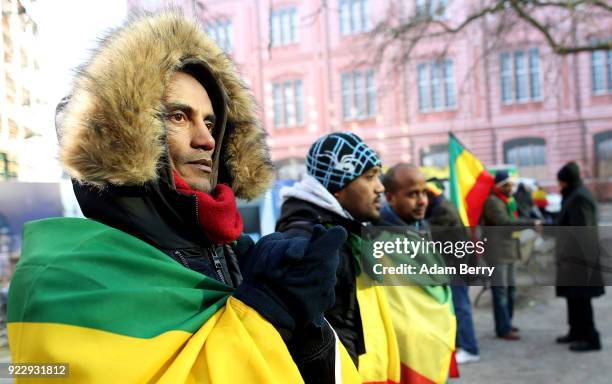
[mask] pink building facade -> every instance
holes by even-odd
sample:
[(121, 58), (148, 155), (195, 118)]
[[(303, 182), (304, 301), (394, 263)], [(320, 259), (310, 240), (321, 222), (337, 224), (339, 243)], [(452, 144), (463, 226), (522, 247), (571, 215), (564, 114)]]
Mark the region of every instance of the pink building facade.
[[(521, 176), (537, 178), (545, 186), (554, 186), (556, 172), (566, 161), (577, 160), (593, 190), (602, 198), (612, 197), (612, 146), (612, 52), (603, 51), (564, 57), (554, 55), (541, 36), (526, 27), (497, 45), (494, 50), (485, 48), (489, 34), (486, 23), (476, 23), (449, 44), (436, 40), (418, 45), (409, 63), (394, 66), (385, 60), (379, 65), (368, 31), (388, 15), (389, 1), (381, 0), (213, 0), (187, 1), (177, 2), (187, 14), (196, 18), (234, 59), (260, 104), (279, 178), (297, 178), (309, 147), (316, 138), (330, 132), (346, 130), (355, 132), (380, 153), (386, 166), (403, 161), (429, 166), (447, 165), (447, 135), (450, 130), (487, 165), (514, 164)], [(128, 0), (129, 8), (153, 10), (164, 7), (168, 1)], [(471, 1), (450, 3), (442, 16), (461, 18)], [(416, 2), (401, 2), (394, 14), (401, 17), (413, 14), (417, 6)], [(607, 37), (605, 27), (601, 26), (601, 37)]]

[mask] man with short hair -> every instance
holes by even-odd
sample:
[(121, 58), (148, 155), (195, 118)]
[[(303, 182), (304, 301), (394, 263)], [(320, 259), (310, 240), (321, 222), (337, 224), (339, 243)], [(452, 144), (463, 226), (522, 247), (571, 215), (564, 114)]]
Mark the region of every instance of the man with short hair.
[(381, 214), (381, 220), (388, 225), (396, 225), (400, 226), (411, 225), (418, 231), (425, 224), (424, 220), (428, 204), (427, 186), (425, 177), (416, 165), (405, 163), (400, 163), (389, 169), (385, 175), (384, 181), (387, 203), (383, 208)]
[[(391, 307), (395, 309), (393, 319), (395, 331), (399, 342), (402, 361), (409, 369), (432, 382), (445, 382), (449, 374), (456, 376), (453, 361), (456, 333), (456, 319), (453, 314), (451, 290), (447, 285), (450, 281), (449, 275), (439, 276), (421, 272), (421, 267), (446, 266), (443, 257), (434, 250), (426, 250), (421, 247), (417, 254), (398, 262), (409, 262), (416, 266), (415, 281), (384, 286)], [(383, 182), (387, 201), (381, 212), (380, 225), (396, 227), (394, 231), (389, 231), (393, 239), (404, 237), (413, 244), (432, 240), (429, 225), (424, 219), (428, 205), (428, 188), (425, 177), (417, 166), (407, 163), (399, 163), (390, 168), (385, 175)]]
[[(451, 289), (457, 322), (456, 353), (456, 360), (458, 364), (476, 362), (481, 360), (472, 317), (472, 310), (469, 295), (469, 275), (457, 274), (451, 278)], [(443, 189), (433, 183), (428, 190), (429, 203), (426, 214), (426, 221), (430, 225), (432, 233), (432, 240), (444, 243), (449, 242), (454, 243), (470, 241), (468, 233), (462, 222), (458, 212), (454, 205), (444, 196)], [(469, 253), (460, 258), (450, 254), (444, 259), (448, 265), (458, 268), (463, 264), (471, 266), (474, 255)]]
[(283, 202), (277, 228), (289, 236), (308, 237), (315, 226), (319, 224), (326, 226), (341, 225), (350, 235), (340, 251), (341, 259), (337, 272), (336, 303), (325, 315), (357, 366), (363, 382), (399, 382), (400, 362), (397, 357), (398, 344), (389, 320), (389, 308), (382, 288), (372, 284), (362, 269), (363, 244), (362, 231), (374, 220), (378, 219), (381, 206), (381, 198), (384, 188), (380, 181), (381, 163), (377, 154), (356, 135), (349, 132), (337, 132), (320, 137), (311, 147), (306, 158), (307, 173), (292, 187), (281, 190)]
[(491, 286), (495, 324), (495, 329), (497, 337), (504, 340), (515, 341), (520, 339), (519, 330), (512, 323), (515, 295), (514, 263), (519, 258), (518, 249), (518, 239), (513, 238), (514, 226), (541, 226), (541, 221), (528, 218), (519, 218), (516, 203), (512, 197), (513, 185), (509, 173), (504, 170), (500, 170), (495, 173), (495, 183), (483, 207), (482, 220), (483, 226), (483, 238), (487, 238), (487, 246), (484, 255), (486, 262), (495, 268), (493, 272)]
[[(73, 92), (58, 117), (61, 161), (73, 179), (75, 194), (86, 219), (61, 218), (29, 223), (24, 230), (23, 253), (12, 282), (9, 303), (8, 328), (13, 362), (69, 362), (69, 378), (75, 382), (114, 382), (119, 374), (124, 382), (331, 382), (358, 380), (357, 372), (341, 347), (339, 355), (333, 332), (322, 315), (334, 302), (335, 272), (339, 261), (338, 250), (347, 237), (344, 229), (315, 227), (309, 239), (289, 240), (277, 233), (264, 237), (256, 245), (242, 234), (242, 221), (234, 197), (253, 198), (265, 191), (274, 175), (252, 97), (221, 50), (193, 23), (173, 13), (138, 18), (106, 38), (77, 75)], [(336, 366), (344, 356), (342, 376)]]

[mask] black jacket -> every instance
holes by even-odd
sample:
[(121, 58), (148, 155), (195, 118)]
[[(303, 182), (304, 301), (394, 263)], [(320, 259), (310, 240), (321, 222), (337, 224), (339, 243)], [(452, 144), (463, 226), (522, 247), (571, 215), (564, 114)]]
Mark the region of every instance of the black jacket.
[[(454, 243), (464, 243), (470, 240), (467, 230), (463, 224), (457, 210), (453, 204), (442, 195), (437, 196), (431, 196), (425, 217), (430, 226), (432, 240), (444, 243), (448, 241)], [(461, 258), (445, 254), (444, 259), (447, 266), (452, 266), (458, 269), (461, 264), (467, 264), (471, 266), (476, 266), (475, 261), (475, 256), (471, 253)], [(459, 284), (468, 278), (466, 276), (456, 274), (453, 278), (453, 283)]]
[[(84, 215), (137, 237), (162, 251), (182, 265), (235, 288), (242, 282), (236, 254), (230, 246), (210, 243), (199, 223), (196, 198), (178, 193), (175, 188), (167, 142), (167, 108), (162, 98), (174, 73), (180, 71), (190, 74), (205, 88), (212, 105), (216, 120), (213, 132), (215, 147), (211, 155), (212, 161), (211, 184), (224, 183), (230, 186), (238, 198), (253, 199), (268, 189), (273, 178), (273, 168), (257, 108), (251, 93), (239, 77), (231, 61), (196, 25), (176, 14), (164, 14), (132, 21), (108, 36), (91, 56), (90, 60), (79, 68), (70, 97), (56, 119), (62, 164), (74, 181), (74, 190)], [(331, 327), (320, 329), (295, 331), (292, 335), (281, 333), (306, 383), (325, 381), (334, 375), (335, 345)]]
[[(195, 199), (178, 193), (162, 181), (157, 186), (139, 187), (110, 187), (102, 191), (77, 183), (73, 184), (75, 194), (85, 216), (128, 233), (156, 247), (182, 265), (235, 288), (243, 281), (238, 262), (238, 250), (228, 245), (220, 245), (211, 243), (201, 230), (197, 217)], [(279, 330), (306, 383), (324, 383), (333, 381), (335, 354), (335, 340), (330, 326), (320, 328), (312, 326), (305, 329), (297, 330), (292, 334), (284, 330)]]
[(563, 199), (558, 221), (558, 226), (582, 227), (569, 229), (559, 228), (557, 238), (557, 287), (556, 292), (558, 296), (573, 298), (581, 298), (596, 297), (604, 294), (603, 280), (601, 272), (599, 239), (597, 227), (598, 223), (598, 213), (596, 200), (578, 178), (562, 190)]
[[(365, 353), (365, 346), (361, 319), (356, 291), (356, 268), (355, 257), (347, 242), (340, 251), (340, 264), (337, 271), (337, 280), (335, 292), (336, 301), (334, 306), (326, 312), (325, 317), (332, 326), (357, 367), (358, 361), (358, 356)], [(281, 214), (276, 226), (276, 230), (292, 236), (304, 236), (309, 237), (315, 224), (320, 224), (328, 226), (339, 225), (345, 228), (349, 232), (360, 236), (362, 225), (358, 222), (341, 217), (337, 214), (308, 202), (294, 198), (288, 198), (281, 207)]]

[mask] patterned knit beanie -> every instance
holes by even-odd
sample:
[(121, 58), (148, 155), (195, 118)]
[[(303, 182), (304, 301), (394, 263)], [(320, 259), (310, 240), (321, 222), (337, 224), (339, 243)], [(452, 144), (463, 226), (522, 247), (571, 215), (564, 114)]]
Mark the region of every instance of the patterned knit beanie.
[(339, 132), (330, 134), (319, 138), (311, 147), (307, 156), (306, 163), (307, 173), (317, 179), (329, 192), (333, 193), (342, 189), (353, 180), (359, 177), (365, 172), (375, 166), (381, 166), (381, 162), (377, 154), (369, 147), (355, 134), (348, 132)]

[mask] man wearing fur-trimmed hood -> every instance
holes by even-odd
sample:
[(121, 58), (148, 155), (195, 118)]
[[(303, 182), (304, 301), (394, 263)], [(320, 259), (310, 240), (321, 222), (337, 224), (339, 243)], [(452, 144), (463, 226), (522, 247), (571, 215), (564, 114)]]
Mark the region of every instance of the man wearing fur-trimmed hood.
[(123, 382), (276, 382), (346, 382), (359, 380), (355, 368), (322, 315), (333, 303), (338, 250), (347, 237), (343, 228), (315, 228), (310, 239), (290, 240), (278, 233), (264, 237), (255, 245), (244, 235), (234, 196), (251, 199), (265, 191), (272, 179), (272, 167), (253, 99), (237, 75), (230, 60), (194, 24), (175, 14), (139, 18), (108, 36), (75, 78), (74, 89), (57, 118), (61, 161), (72, 178), (75, 193), (86, 219), (61, 218), (29, 223), (24, 228), (23, 252), (10, 289), (8, 323), (12, 362), (67, 362), (71, 382), (113, 382), (119, 374)]

